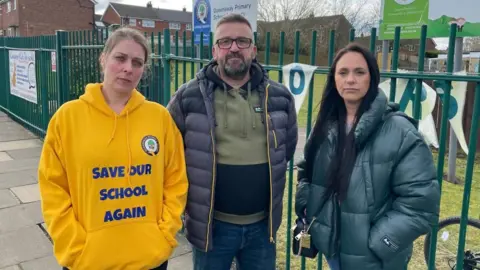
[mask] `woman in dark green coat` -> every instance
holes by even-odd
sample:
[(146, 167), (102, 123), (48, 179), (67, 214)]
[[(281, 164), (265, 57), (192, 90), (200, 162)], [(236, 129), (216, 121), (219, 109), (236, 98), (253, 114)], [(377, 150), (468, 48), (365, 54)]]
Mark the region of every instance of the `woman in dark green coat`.
[(306, 143), (304, 160), (298, 164), (298, 182), (295, 206), (296, 214), (310, 226), (311, 241), (319, 251), (325, 255), (331, 268), (335, 270), (404, 270), (410, 260), (414, 240), (428, 232), (439, 214), (440, 192), (431, 151), (416, 128), (416, 121), (398, 110), (398, 105), (388, 102), (387, 97), (378, 87), (380, 78), (379, 69), (375, 58), (370, 52), (354, 43), (339, 52), (334, 61), (328, 77), (318, 116), (312, 132)]

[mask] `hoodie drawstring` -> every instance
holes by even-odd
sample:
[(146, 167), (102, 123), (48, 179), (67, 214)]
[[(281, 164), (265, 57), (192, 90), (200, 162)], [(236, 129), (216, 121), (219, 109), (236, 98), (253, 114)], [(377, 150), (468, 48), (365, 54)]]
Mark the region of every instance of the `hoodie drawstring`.
[(254, 129), (256, 128), (255, 117), (254, 112), (252, 112), (253, 106), (252, 108), (251, 99), (251, 82), (249, 82), (248, 85), (248, 102), (250, 109), (250, 114), (252, 122), (252, 128)]
[(131, 180), (130, 177), (130, 171), (132, 163), (131, 149), (130, 145), (129, 134), (129, 112), (127, 109), (126, 114), (126, 138), (127, 142), (128, 158), (128, 162), (127, 177), (129, 185), (132, 186)]
[[(130, 177), (130, 173), (132, 162), (131, 150), (129, 136), (129, 113), (127, 109), (126, 114), (126, 139), (128, 155), (128, 164), (126, 172), (127, 174), (127, 179), (130, 186), (132, 185)], [(107, 144), (108, 146), (112, 142), (115, 136), (117, 125), (118, 117), (115, 113), (114, 118), (114, 125), (112, 133), (109, 140)]]
[(117, 116), (115, 113), (114, 120), (114, 126), (112, 132), (112, 133), (109, 140), (107, 144), (107, 146), (110, 145), (110, 144), (112, 141), (114, 137), (116, 131), (117, 121)]
[(227, 116), (228, 116), (227, 105), (228, 100), (227, 87), (225, 83), (223, 83), (224, 91), (224, 99), (225, 97), (224, 106), (224, 127), (226, 130), (227, 126), (227, 121), (228, 123)]

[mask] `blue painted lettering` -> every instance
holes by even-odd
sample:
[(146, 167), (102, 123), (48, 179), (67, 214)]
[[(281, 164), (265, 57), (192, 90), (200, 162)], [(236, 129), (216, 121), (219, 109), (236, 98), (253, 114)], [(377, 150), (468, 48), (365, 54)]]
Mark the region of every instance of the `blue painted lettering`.
[[(96, 167), (92, 169), (92, 179), (107, 178), (121, 178), (125, 177), (126, 173), (126, 169), (125, 166), (116, 166), (112, 167)], [(139, 175), (139, 176), (146, 175), (150, 175), (152, 172), (152, 168), (151, 164), (145, 164), (141, 165), (137, 165), (131, 166), (130, 175), (130, 176)]]
[[(451, 87), (451, 85), (448, 85), (446, 81), (434, 81), (434, 85), (442, 103), (443, 106), (445, 102), (445, 94), (444, 94), (447, 87)], [(450, 102), (448, 110), (448, 119), (450, 120), (455, 117), (458, 112), (458, 103), (455, 97), (451, 95), (450, 96)]]
[(131, 176), (140, 175), (138, 176), (146, 175), (150, 175), (151, 173), (151, 164), (145, 164), (141, 165), (131, 166), (130, 172), (130, 176)]
[(140, 207), (136, 207), (121, 209), (117, 209), (112, 212), (113, 211), (107, 211), (105, 214), (104, 218), (104, 222), (108, 222), (117, 221), (125, 219), (138, 218), (145, 217), (146, 215), (146, 208), (147, 207), (144, 206)]
[(98, 168), (93, 168), (92, 171), (93, 179), (98, 179), (100, 177), (99, 168), (97, 167)]
[(131, 187), (123, 188), (118, 188), (104, 189), (100, 190), (100, 199), (101, 201), (108, 200), (114, 200), (132, 197), (133, 196), (137, 197), (142, 196), (148, 195), (145, 184), (141, 186), (138, 186), (132, 189)]
[[(303, 70), (300, 66), (295, 66), (290, 70), (289, 79), (289, 86), (291, 90), (291, 91), (294, 95), (298, 95), (302, 93), (304, 90), (306, 81), (305, 80), (305, 74)], [(300, 80), (299, 85), (297, 86), (294, 85), (294, 82), (295, 74), (298, 73)]]

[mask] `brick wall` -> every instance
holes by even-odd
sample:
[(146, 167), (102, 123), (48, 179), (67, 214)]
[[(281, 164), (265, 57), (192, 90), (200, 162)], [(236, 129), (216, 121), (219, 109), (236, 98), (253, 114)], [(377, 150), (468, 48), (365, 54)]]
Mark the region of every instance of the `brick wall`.
[(92, 2), (88, 0), (48, 0), (48, 9), (44, 0), (18, 0), (17, 9), (19, 9), (20, 23), (20, 36), (54, 35), (56, 30), (92, 30), (93, 17), (94, 12)]
[(0, 12), (0, 30), (4, 30), (3, 35), (7, 35), (7, 29), (11, 26), (18, 26), (19, 24), (18, 11), (19, 11), (18, 7), (18, 3), (17, 1), (17, 6), (15, 10), (14, 7), (13, 0), (10, 3), (11, 10), (8, 13), (7, 6), (7, 2), (0, 4), (1, 9)]

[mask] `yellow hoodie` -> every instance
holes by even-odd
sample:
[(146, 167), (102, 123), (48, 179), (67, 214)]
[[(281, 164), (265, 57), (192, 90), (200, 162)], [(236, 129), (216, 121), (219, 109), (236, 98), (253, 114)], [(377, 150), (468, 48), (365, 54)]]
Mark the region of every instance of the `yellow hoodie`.
[(73, 270), (90, 269), (151, 269), (160, 265), (168, 259), (177, 243), (175, 236), (181, 226), (181, 215), (185, 206), (188, 187), (182, 137), (167, 110), (159, 104), (147, 101), (136, 89), (121, 114), (116, 114), (107, 104), (101, 92), (101, 84), (88, 84), (84, 95), (78, 100), (67, 102), (57, 111), (50, 121), (39, 164), (39, 181), (42, 210), (47, 229), (54, 243), (54, 253), (60, 265)]

